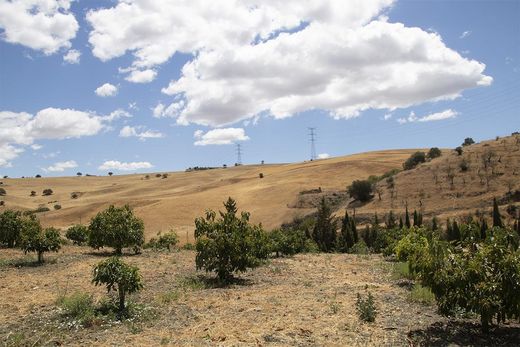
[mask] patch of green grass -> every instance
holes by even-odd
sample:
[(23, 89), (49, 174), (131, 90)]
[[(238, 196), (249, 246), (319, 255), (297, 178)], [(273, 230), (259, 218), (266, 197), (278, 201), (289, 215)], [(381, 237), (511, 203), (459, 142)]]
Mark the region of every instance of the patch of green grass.
[(181, 294), (178, 290), (171, 290), (173, 291), (168, 291), (160, 294), (157, 298), (157, 300), (160, 304), (165, 305), (169, 304), (172, 302), (176, 301), (180, 298)]
[(410, 293), (410, 300), (424, 305), (434, 305), (435, 303), (435, 297), (434, 295), (428, 287), (424, 287), (419, 284), (415, 284), (412, 289)]
[(188, 276), (181, 278), (179, 281), (179, 286), (186, 291), (191, 290), (189, 291), (194, 291), (206, 289), (208, 288), (208, 284), (204, 277), (198, 276)]
[(96, 311), (94, 303), (92, 296), (86, 293), (82, 293), (78, 292), (73, 294), (69, 296), (60, 296), (57, 301), (57, 305), (63, 310), (63, 314), (70, 319), (77, 322), (82, 326), (87, 327), (92, 326), (96, 320)]
[(329, 306), (330, 310), (331, 310), (332, 314), (337, 314), (340, 310), (340, 305), (339, 303), (334, 301), (335, 302), (331, 302)]
[(393, 264), (392, 273), (392, 278), (396, 280), (399, 279), (407, 279), (412, 280), (416, 277), (410, 272), (409, 266), (407, 262), (398, 262)]

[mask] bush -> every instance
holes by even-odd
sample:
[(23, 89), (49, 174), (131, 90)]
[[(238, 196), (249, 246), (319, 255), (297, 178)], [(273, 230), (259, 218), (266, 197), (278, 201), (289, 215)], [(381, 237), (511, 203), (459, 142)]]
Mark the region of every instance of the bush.
[(469, 138), (465, 138), (464, 143), (463, 141), (462, 146), (468, 146), (474, 144), (475, 142), (472, 138), (468, 137)]
[(355, 180), (347, 189), (350, 196), (362, 202), (367, 202), (372, 198), (373, 186), (368, 180)]
[(464, 159), (460, 162), (459, 167), (462, 172), (467, 172), (469, 168), (469, 166), (466, 160), (465, 161)]
[(307, 237), (304, 231), (291, 228), (285, 229), (276, 229), (269, 233), (270, 252), (276, 254), (276, 257), (283, 256), (289, 256), (300, 253), (309, 253), (316, 252), (318, 248), (317, 244), (312, 240)]
[(181, 248), (181, 249), (191, 251), (196, 250), (195, 245), (194, 245), (191, 243), (188, 243), (184, 244)]
[(53, 194), (53, 190), (51, 189), (44, 189), (42, 193), (43, 196), (49, 196)]
[(414, 168), (421, 163), (424, 163), (426, 160), (426, 156), (424, 152), (415, 152), (407, 159), (403, 165), (403, 169), (406, 170), (410, 170)]
[(63, 310), (63, 314), (67, 317), (79, 322), (82, 326), (87, 327), (92, 325), (95, 318), (95, 311), (94, 302), (92, 296), (86, 293), (77, 292), (69, 296), (65, 296), (59, 297), (57, 301), (57, 305)]
[(74, 245), (82, 245), (88, 241), (88, 229), (86, 226), (79, 224), (71, 226), (67, 231), (66, 234), (66, 238), (72, 241)]
[(216, 213), (210, 210), (206, 212), (206, 216), (197, 218), (195, 221), (196, 254), (196, 265), (197, 269), (203, 269), (208, 272), (215, 272), (220, 280), (226, 282), (231, 280), (234, 272), (238, 271), (242, 272), (249, 268), (258, 267), (267, 255), (268, 251), (258, 249), (258, 244), (256, 241), (263, 231), (261, 227), (249, 224), (249, 213), (243, 211), (240, 217), (237, 216), (237, 210), (236, 203), (231, 197), (224, 204), (226, 211), (220, 213), (220, 218), (216, 220)]
[(54, 207), (55, 210), (59, 210), (63, 207), (59, 204), (55, 204)]
[(356, 308), (359, 317), (362, 321), (367, 322), (374, 322), (377, 314), (377, 312), (373, 295), (369, 291), (366, 299), (362, 297), (359, 293), (357, 295)]
[(162, 175), (162, 179), (166, 179), (168, 176), (169, 175), (165, 173), (163, 174)]
[(459, 146), (455, 148), (455, 151), (460, 157), (463, 153), (463, 148)]
[(126, 264), (118, 257), (111, 257), (97, 264), (94, 268), (92, 282), (96, 285), (105, 285), (109, 294), (112, 291), (117, 291), (119, 299), (119, 313), (122, 314), (125, 310), (125, 300), (126, 294), (130, 294), (139, 291), (143, 287), (142, 282), (142, 278), (137, 267)]
[(39, 221), (34, 216), (30, 216), (22, 221), (22, 228), (20, 238), (20, 247), (25, 253), (32, 252), (36, 252), (38, 256), (38, 263), (44, 263), (43, 253), (53, 251), (57, 252), (61, 247), (61, 237), (59, 231), (53, 227), (43, 230)]
[(350, 250), (351, 253), (356, 254), (361, 254), (365, 255), (369, 253), (369, 250), (366, 244), (363, 240), (361, 240), (356, 243), (353, 246)]
[(412, 228), (397, 244), (395, 248), (395, 253), (398, 260), (404, 262), (408, 261), (411, 257), (415, 256), (424, 250), (427, 246), (427, 240), (423, 233), (424, 233), (424, 229), (418, 229)]
[(442, 153), (440, 149), (436, 147), (431, 147), (427, 155), (428, 158), (430, 159), (434, 159), (439, 157), (443, 154)]
[(31, 191), (30, 194), (31, 198), (32, 197), (36, 196), (36, 191)]
[(79, 196), (80, 195), (76, 192), (72, 192), (74, 193), (71, 193), (71, 199), (77, 199)]
[(5, 196), (7, 194), (5, 189), (0, 187), (0, 196)]
[(166, 250), (170, 251), (171, 249), (176, 247), (179, 241), (179, 237), (175, 231), (171, 231), (164, 234), (158, 233), (156, 238), (151, 238), (149, 242), (145, 246), (145, 248), (150, 248), (156, 250)]
[(127, 205), (117, 208), (112, 205), (107, 209), (97, 214), (91, 221), (89, 227), (89, 238), (88, 243), (92, 248), (97, 249), (104, 247), (109, 247), (114, 248), (116, 254), (121, 254), (123, 248), (129, 247), (133, 247), (135, 252), (138, 253), (140, 248), (144, 243), (144, 222), (139, 218), (134, 216), (132, 209)]
[(19, 242), (21, 232), (22, 228), (22, 217), (20, 211), (6, 210), (0, 214), (0, 244), (3, 244), (10, 248), (14, 248)]
[(435, 297), (434, 295), (429, 288), (423, 286), (419, 284), (415, 284), (412, 289), (410, 293), (410, 300), (424, 305), (433, 305), (435, 302)]
[(264, 178), (264, 174), (263, 173), (259, 173), (259, 178)]

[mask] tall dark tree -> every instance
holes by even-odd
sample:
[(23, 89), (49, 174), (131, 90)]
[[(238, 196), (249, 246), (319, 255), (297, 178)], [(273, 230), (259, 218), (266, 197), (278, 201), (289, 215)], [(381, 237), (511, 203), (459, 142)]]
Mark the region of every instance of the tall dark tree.
[(337, 250), (341, 252), (347, 252), (354, 244), (354, 237), (352, 227), (352, 220), (349, 216), (347, 210), (343, 219), (342, 220), (342, 225), (340, 234), (337, 241)]
[(393, 212), (394, 211), (390, 211), (386, 220), (386, 228), (388, 229), (392, 229), (396, 227), (396, 221), (395, 216)]
[(431, 225), (432, 231), (434, 231), (438, 230), (438, 222), (436, 217), (435, 215), (432, 219), (432, 227)]
[(494, 198), (493, 201), (493, 227), (503, 227), (503, 225), (499, 209), (498, 204), (496, 198)]
[(359, 237), (357, 229), (357, 225), (356, 218), (355, 209), (353, 215), (353, 216), (351, 219), (351, 223), (352, 227), (351, 227), (353, 235), (354, 241), (354, 243), (357, 243), (359, 241)]
[(407, 228), (410, 228), (411, 226), (410, 218), (408, 208), (406, 205), (405, 218), (405, 224)]
[(333, 217), (331, 208), (323, 197), (318, 208), (317, 214), (316, 221), (313, 232), (313, 239), (318, 245), (321, 251), (328, 252), (333, 251), (336, 241), (336, 231), (337, 227), (336, 222)]
[(480, 225), (480, 236), (481, 240), (485, 240), (486, 239), (488, 227), (487, 222), (485, 218), (482, 218)]
[(413, 226), (419, 226), (419, 222), (417, 210), (414, 210), (413, 217)]
[(455, 221), (454, 220), (452, 228), (453, 234), (453, 239), (456, 241), (460, 241), (461, 239), (461, 234), (460, 229), (457, 222)]
[(399, 218), (399, 229), (403, 229), (404, 225), (403, 220), (401, 215)]

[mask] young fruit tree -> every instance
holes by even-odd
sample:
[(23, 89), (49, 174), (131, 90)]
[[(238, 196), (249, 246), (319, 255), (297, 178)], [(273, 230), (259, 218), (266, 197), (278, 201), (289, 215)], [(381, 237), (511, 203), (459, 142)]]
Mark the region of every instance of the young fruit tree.
[(22, 226), (22, 217), (20, 211), (9, 210), (0, 213), (0, 244), (4, 244), (9, 248), (14, 248), (19, 242)]
[(38, 219), (33, 216), (23, 219), (20, 240), (20, 247), (25, 253), (32, 252), (36, 252), (38, 257), (38, 263), (42, 264), (44, 262), (43, 253), (51, 251), (57, 252), (61, 247), (61, 239), (60, 232), (54, 228), (49, 228), (43, 229)]
[(269, 252), (268, 241), (261, 225), (257, 226), (249, 223), (249, 212), (242, 212), (239, 218), (237, 215), (236, 202), (231, 197), (224, 204), (225, 212), (219, 212), (220, 217), (212, 210), (207, 211), (205, 217), (200, 217), (195, 220), (196, 256), (196, 268), (216, 273), (220, 281), (228, 282), (232, 279), (235, 272), (242, 272), (260, 265), (263, 259), (267, 258)]
[(68, 228), (67, 232), (66, 233), (66, 238), (72, 241), (74, 245), (82, 245), (88, 241), (88, 229), (85, 225), (77, 224)]
[(126, 264), (119, 257), (115, 256), (100, 262), (94, 267), (92, 283), (96, 285), (105, 285), (109, 294), (112, 291), (117, 291), (119, 299), (119, 313), (122, 314), (125, 309), (125, 300), (126, 294), (131, 294), (142, 289), (142, 277), (137, 267)]
[(88, 230), (89, 238), (88, 243), (92, 248), (97, 249), (104, 247), (113, 247), (116, 254), (122, 254), (122, 249), (128, 247), (133, 247), (137, 254), (144, 243), (144, 224), (142, 220), (134, 215), (132, 210), (128, 205), (118, 208), (112, 205), (107, 209), (98, 213), (91, 221)]

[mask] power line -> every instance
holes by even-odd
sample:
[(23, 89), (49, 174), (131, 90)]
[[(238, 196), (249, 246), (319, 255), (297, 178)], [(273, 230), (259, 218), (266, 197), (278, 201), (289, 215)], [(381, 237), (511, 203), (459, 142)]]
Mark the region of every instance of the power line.
[(311, 161), (316, 159), (316, 151), (315, 144), (317, 135), (316, 134), (316, 128), (314, 127), (309, 127), (308, 130), (310, 131), (309, 133), (311, 145), (311, 158), (310, 156)]
[(242, 165), (242, 153), (241, 144), (237, 143), (236, 146), (237, 161), (237, 165)]

